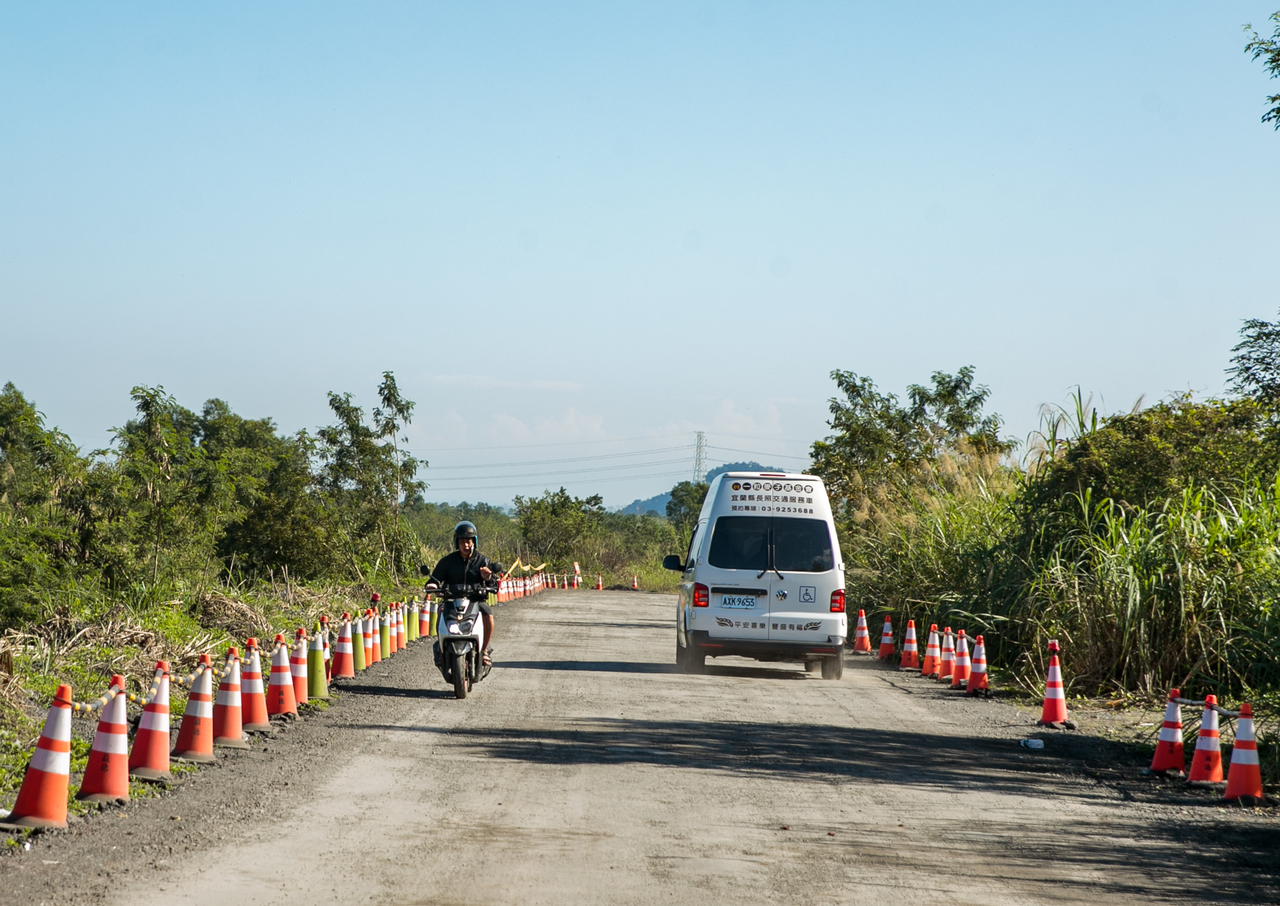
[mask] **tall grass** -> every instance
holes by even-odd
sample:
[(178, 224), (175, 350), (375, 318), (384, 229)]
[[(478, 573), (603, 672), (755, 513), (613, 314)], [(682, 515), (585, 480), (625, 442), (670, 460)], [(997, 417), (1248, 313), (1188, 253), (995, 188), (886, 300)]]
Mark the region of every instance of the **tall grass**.
[(1280, 635), (1280, 482), (1242, 481), (1228, 488), (1191, 487), (1149, 509), (1127, 507), (1111, 499), (1093, 500), (1088, 492), (1068, 497), (1061, 508), (1029, 512), (1023, 504), (1028, 475), (975, 455), (946, 457), (908, 493), (853, 514), (842, 540), (851, 569), (850, 592), (858, 607), (921, 621), (946, 623), (985, 633), (990, 661), (1031, 682), (1043, 678), (1046, 644), (1051, 637), (1062, 641), (1069, 689), (1086, 693), (1136, 691), (1156, 695), (1172, 686), (1228, 695), (1280, 690), (1280, 671), (1273, 646)]

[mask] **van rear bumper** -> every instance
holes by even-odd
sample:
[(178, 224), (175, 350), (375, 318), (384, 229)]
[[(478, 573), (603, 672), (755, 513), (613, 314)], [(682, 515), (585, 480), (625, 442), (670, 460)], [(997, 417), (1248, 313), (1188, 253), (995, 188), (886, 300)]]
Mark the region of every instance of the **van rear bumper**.
[(797, 642), (788, 642), (769, 640), (738, 640), (720, 637), (711, 638), (708, 632), (697, 630), (687, 633), (690, 646), (710, 657), (725, 656), (736, 656), (752, 658), (762, 661), (802, 661), (841, 656), (845, 641), (842, 637), (831, 643)]

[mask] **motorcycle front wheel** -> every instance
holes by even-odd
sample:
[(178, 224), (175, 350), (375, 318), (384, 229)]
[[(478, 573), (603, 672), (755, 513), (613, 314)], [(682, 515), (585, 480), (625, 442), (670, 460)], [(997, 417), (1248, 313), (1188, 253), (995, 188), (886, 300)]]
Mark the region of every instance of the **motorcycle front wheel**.
[(453, 656), (454, 658), (453, 669), (453, 684), (456, 699), (465, 699), (467, 692), (467, 668), (465, 655), (459, 652), (455, 652)]

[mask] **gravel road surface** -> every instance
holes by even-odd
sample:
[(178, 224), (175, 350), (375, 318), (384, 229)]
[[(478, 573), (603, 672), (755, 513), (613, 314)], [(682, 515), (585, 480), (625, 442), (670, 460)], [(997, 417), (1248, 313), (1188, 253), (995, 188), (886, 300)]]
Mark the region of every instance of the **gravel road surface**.
[[(456, 701), (438, 676), (425, 641), (339, 686), (333, 706), (186, 778), (171, 794), (104, 811), (61, 832), (35, 836), (30, 850), (0, 858), (0, 903), (151, 904), (668, 904), (768, 903), (791, 904), (1274, 903), (1280, 900), (1280, 824), (1270, 813), (1220, 807), (1215, 796), (1140, 777), (1140, 764), (1120, 746), (1067, 733), (1037, 733), (1033, 714), (1001, 702), (966, 699), (930, 681), (863, 659), (850, 659), (842, 681), (824, 681), (792, 665), (768, 666), (740, 660), (711, 661), (707, 676), (678, 675), (672, 666), (674, 598), (640, 592), (552, 592), (499, 609), (495, 671), (464, 701)], [(1021, 748), (1018, 740), (1039, 734), (1047, 741), (1043, 752)]]

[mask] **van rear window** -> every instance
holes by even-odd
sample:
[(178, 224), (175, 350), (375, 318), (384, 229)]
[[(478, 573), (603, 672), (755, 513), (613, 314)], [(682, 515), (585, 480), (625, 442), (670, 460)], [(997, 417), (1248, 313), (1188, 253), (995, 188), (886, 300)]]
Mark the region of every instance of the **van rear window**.
[[(829, 530), (825, 520), (772, 517), (722, 516), (715, 523), (708, 559), (710, 566), (728, 569), (748, 569), (760, 572), (772, 567), (784, 572), (825, 572), (834, 568), (834, 554)], [(769, 564), (771, 549), (773, 562)]]
[(834, 557), (829, 529), (825, 520), (807, 519), (775, 518), (773, 527), (774, 565), (780, 571), (826, 572), (834, 568)]
[(763, 572), (767, 567), (769, 517), (733, 516), (723, 516), (716, 520), (708, 561), (714, 567), (729, 569), (747, 569)]

